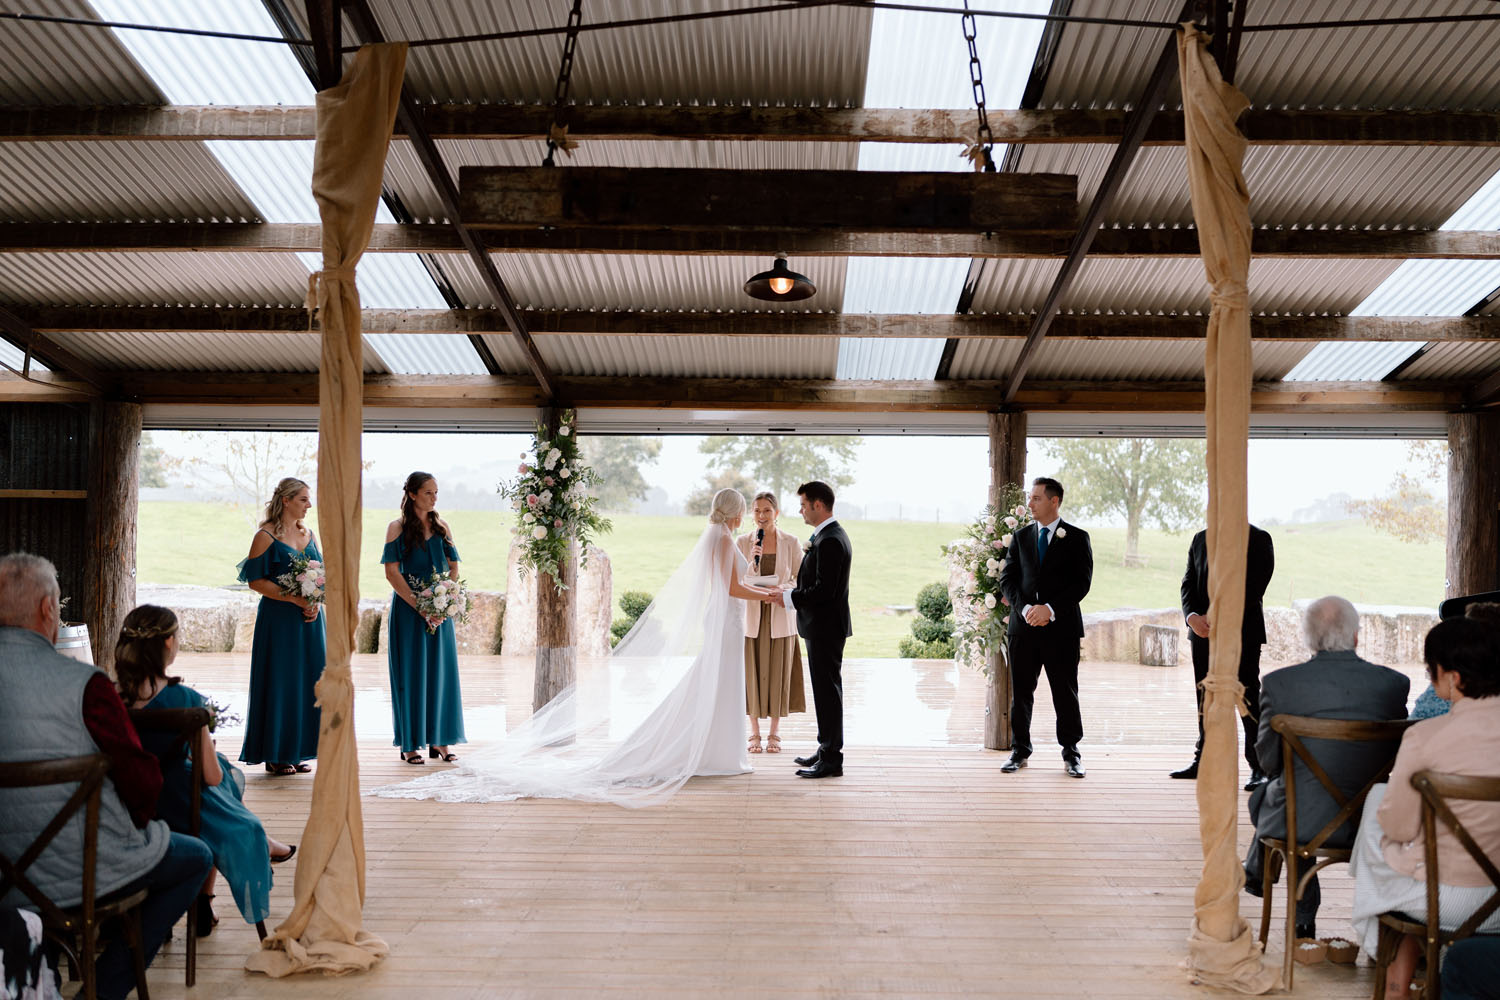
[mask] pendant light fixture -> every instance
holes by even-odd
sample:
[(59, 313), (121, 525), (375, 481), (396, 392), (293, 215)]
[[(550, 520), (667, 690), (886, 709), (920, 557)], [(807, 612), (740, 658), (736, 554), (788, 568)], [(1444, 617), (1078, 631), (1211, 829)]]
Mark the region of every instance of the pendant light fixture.
[(814, 295), (817, 289), (807, 277), (788, 268), (785, 254), (778, 254), (771, 270), (756, 274), (745, 282), (744, 290), (747, 295), (762, 300), (776, 302), (803, 300)]

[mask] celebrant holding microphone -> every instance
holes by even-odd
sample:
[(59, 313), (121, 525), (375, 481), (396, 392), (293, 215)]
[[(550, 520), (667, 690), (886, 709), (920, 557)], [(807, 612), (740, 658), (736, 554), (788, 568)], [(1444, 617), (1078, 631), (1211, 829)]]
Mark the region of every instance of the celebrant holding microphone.
[[(747, 712), (750, 722), (749, 753), (779, 753), (782, 745), (778, 730), (781, 717), (806, 711), (802, 662), (794, 613), (778, 602), (747, 602), (746, 615), (745, 671)], [(756, 528), (736, 540), (740, 550), (751, 564), (751, 582), (775, 588), (795, 583), (802, 558), (797, 537), (776, 527), (780, 509), (775, 493), (763, 492), (756, 494), (751, 512)], [(763, 752), (759, 720), (769, 717), (769, 733)]]
[(449, 526), (435, 512), (438, 490), (435, 478), (424, 472), (413, 472), (404, 483), (399, 518), (389, 523), (381, 561), (393, 590), (389, 624), (388, 661), (391, 686), (394, 739), (406, 764), (423, 765), (419, 747), (428, 745), (430, 758), (452, 763), (457, 757), (450, 745), (465, 742), (455, 628), (452, 618), (434, 619), (419, 611), (419, 598), (428, 597), (446, 580), (459, 580), (459, 557)]
[(303, 762), (316, 757), (320, 716), (313, 691), (326, 662), (326, 633), (322, 613), (322, 559), (315, 537), (303, 521), (312, 506), (308, 484), (290, 476), (278, 482), (245, 560), (239, 564), (239, 579), (262, 597), (256, 615), (251, 656), (249, 704), (240, 761), (250, 764), (264, 763), (269, 774), (288, 775), (312, 770)]

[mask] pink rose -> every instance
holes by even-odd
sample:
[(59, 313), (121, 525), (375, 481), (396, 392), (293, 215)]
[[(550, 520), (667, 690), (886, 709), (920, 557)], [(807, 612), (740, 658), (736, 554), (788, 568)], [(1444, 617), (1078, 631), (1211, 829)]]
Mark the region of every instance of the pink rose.
[(997, 550), (1001, 550), (1007, 547), (998, 539), (992, 542), (992, 547)]
[(555, 484), (555, 480), (550, 476), (544, 477), (544, 484), (549, 487), (553, 486)]
[(526, 503), (530, 506), (535, 507), (539, 502), (539, 497), (535, 494), (529, 494), (526, 498)]
[(563, 521), (560, 519), (554, 519), (554, 528), (561, 528), (563, 525)]
[(431, 588), (426, 588), (420, 592), (420, 596), (427, 597), (432, 596), (432, 592)]

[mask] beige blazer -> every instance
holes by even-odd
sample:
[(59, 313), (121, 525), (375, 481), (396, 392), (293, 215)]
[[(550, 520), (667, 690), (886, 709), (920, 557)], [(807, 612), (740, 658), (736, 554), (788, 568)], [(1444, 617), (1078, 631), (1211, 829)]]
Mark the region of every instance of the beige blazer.
[[(779, 584), (795, 583), (802, 559), (801, 541), (793, 535), (777, 528), (776, 577)], [(794, 613), (778, 602), (771, 605), (771, 638), (795, 637), (797, 633)], [(749, 638), (757, 638), (760, 624), (762, 601), (747, 602), (745, 635)], [(749, 561), (756, 528), (739, 537), (736, 542), (742, 555)], [(747, 575), (753, 575), (753, 562), (752, 569)]]

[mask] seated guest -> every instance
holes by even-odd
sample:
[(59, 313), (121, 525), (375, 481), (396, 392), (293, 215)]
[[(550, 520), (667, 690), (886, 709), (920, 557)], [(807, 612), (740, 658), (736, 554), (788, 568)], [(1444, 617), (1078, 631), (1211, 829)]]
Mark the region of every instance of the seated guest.
[(1442, 988), (1441, 995), (1447, 1000), (1500, 1000), (1500, 938), (1489, 937), (1461, 940), (1451, 946), (1442, 962), (1441, 978)]
[[(203, 757), (203, 786), (200, 797), (200, 838), (213, 850), (215, 869), (224, 873), (244, 921), (253, 925), (269, 917), (269, 894), (272, 883), (270, 864), (290, 859), (296, 848), (267, 837), (260, 820), (243, 805), (244, 776), (216, 751), (208, 730), (203, 730), (200, 743), (189, 750), (170, 732), (146, 732), (141, 741), (162, 762), (163, 786), (157, 812), (175, 832), (190, 831), (192, 761), (189, 753)], [(204, 696), (165, 673), (179, 651), (177, 616), (167, 608), (143, 604), (126, 615), (115, 651), (115, 665), (120, 695), (129, 709), (205, 708)], [(197, 902), (194, 919), (197, 936), (207, 936), (217, 921), (211, 910), (215, 875), (211, 872)]]
[[(1449, 710), (1449, 703), (1437, 694), (1435, 686), (1430, 683), (1417, 699), (1409, 717), (1414, 720), (1433, 718), (1446, 714)], [(1484, 622), (1500, 629), (1500, 603), (1492, 602), (1475, 602), (1464, 606), (1464, 616)], [(1444, 602), (1445, 608), (1453, 602)]]
[[(1245, 862), (1246, 892), (1261, 896), (1263, 876), (1261, 837), (1286, 837), (1285, 765), (1280, 735), (1271, 729), (1271, 719), (1280, 714), (1340, 720), (1382, 721), (1405, 718), (1410, 682), (1403, 674), (1357, 657), (1358, 612), (1346, 599), (1330, 596), (1314, 601), (1304, 613), (1304, 639), (1314, 653), (1312, 660), (1271, 672), (1263, 678), (1256, 753), (1269, 780), (1256, 788), (1249, 797), (1249, 816), (1257, 828)], [(1356, 794), (1389, 760), (1389, 745), (1309, 739), (1304, 744), (1346, 796)], [(1295, 762), (1299, 840), (1311, 839), (1341, 809), (1300, 759)], [(1296, 907), (1296, 936), (1315, 938), (1315, 918), (1321, 896), (1317, 876), (1312, 877)], [(1325, 841), (1329, 847), (1347, 847), (1354, 841), (1355, 821), (1350, 820)]]
[[(1442, 621), (1427, 634), (1423, 653), (1436, 691), (1453, 706), (1448, 714), (1412, 725), (1403, 739), (1388, 785), (1376, 786), (1367, 799), (1351, 865), (1355, 878), (1354, 927), (1367, 954), (1375, 955), (1380, 913), (1398, 910), (1420, 921), (1427, 915), (1421, 795), (1409, 782), (1422, 769), (1478, 777), (1500, 776), (1500, 681), (1500, 637), (1492, 627), (1470, 618)], [(1440, 925), (1455, 929), (1489, 898), (1494, 889), (1488, 877), (1444, 823), (1437, 824)], [(1488, 858), (1500, 860), (1500, 803), (1452, 799), (1451, 810)], [(1406, 997), (1421, 947), (1418, 937), (1405, 935), (1389, 970), (1386, 997)], [(1480, 928), (1489, 934), (1500, 930), (1499, 913)]]
[[(143, 749), (108, 675), (54, 650), (60, 619), (60, 594), (54, 564), (38, 556), (15, 552), (0, 558), (0, 692), (0, 760), (12, 763), (104, 753), (112, 764), (101, 795), (96, 864), (96, 892), (101, 896), (128, 888), (148, 891), (140, 912), (146, 961), (150, 962), (174, 925), (186, 911), (213, 865), (211, 851), (200, 839), (170, 832), (166, 823), (151, 818), (163, 783), (156, 759)], [(39, 788), (0, 789), (0, 851), (14, 860), (26, 849), (72, 795), (73, 787), (58, 785)], [(60, 907), (72, 907), (82, 902), (83, 822), (80, 817), (65, 826), (28, 870), (28, 878)], [(135, 986), (132, 959), (123, 940), (111, 940), (96, 963), (99, 998), (124, 998)], [(0, 903), (29, 908), (27, 897), (14, 888)]]

